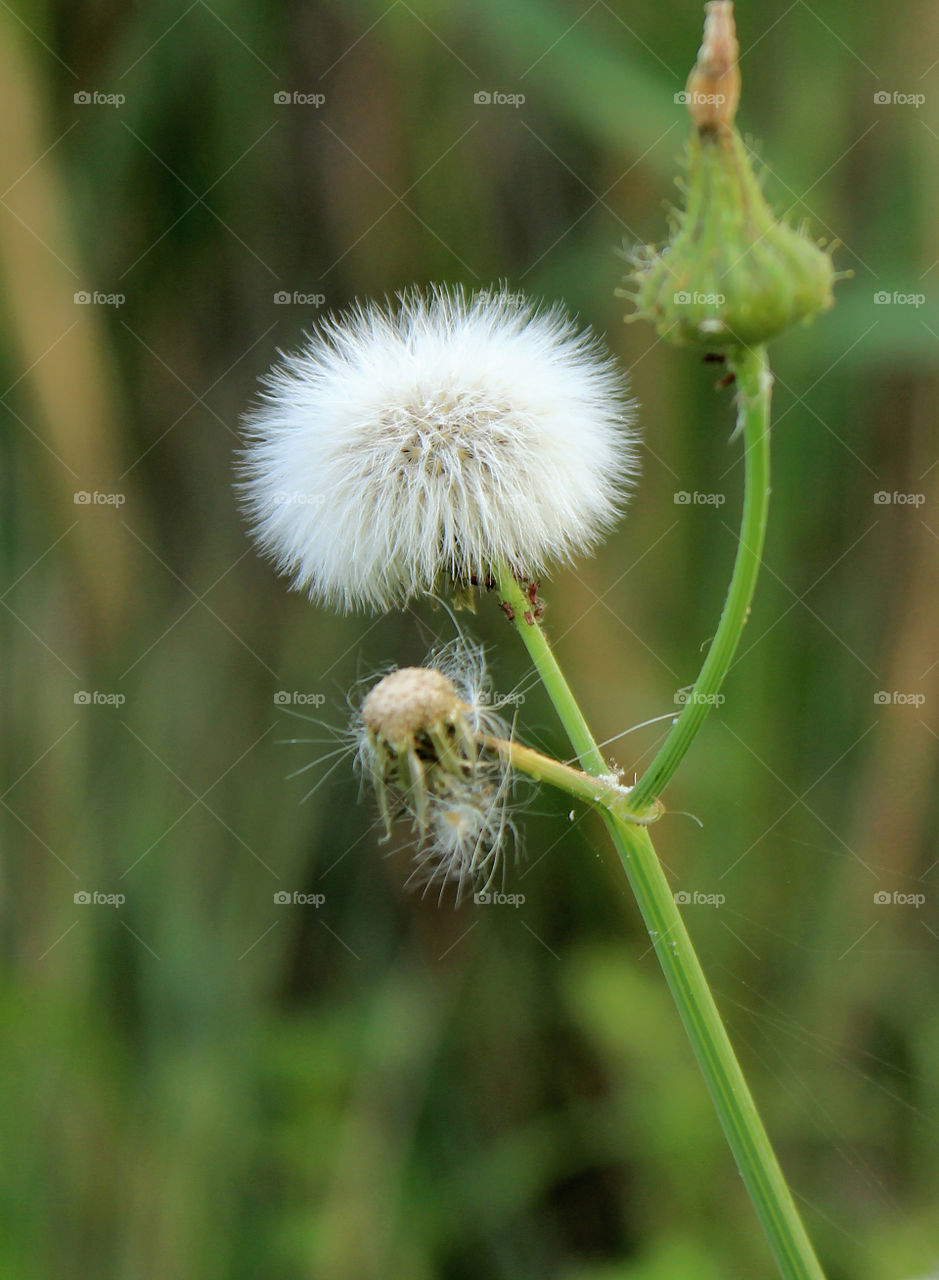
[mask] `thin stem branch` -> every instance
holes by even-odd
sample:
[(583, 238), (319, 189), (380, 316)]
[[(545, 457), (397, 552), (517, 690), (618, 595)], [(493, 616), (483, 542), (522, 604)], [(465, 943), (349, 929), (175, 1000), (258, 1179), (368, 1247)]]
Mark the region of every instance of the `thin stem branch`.
[(594, 775), (581, 771), (512, 740), (499, 738), (488, 734), (478, 734), (478, 743), (484, 749), (500, 757), (513, 769), (541, 782), (545, 782), (601, 810), (622, 816), (632, 822), (653, 823), (662, 815), (661, 805), (654, 806), (647, 815), (638, 817), (628, 812), (630, 789), (608, 775)]
[(693, 689), (687, 696), (683, 709), (652, 763), (637, 782), (630, 801), (638, 812), (662, 794), (717, 699), (731, 664), (748, 617), (761, 560), (767, 522), (770, 491), (770, 403), (772, 383), (765, 346), (754, 348), (739, 349), (730, 361), (738, 387), (738, 429), (742, 432), (745, 450), (745, 485), (743, 513), (734, 568), (721, 619)]
[(541, 628), (534, 619), (531, 604), (507, 564), (493, 566), (500, 598), (509, 608), (513, 622), (529, 652), (585, 772), (598, 776), (609, 772), (609, 768), (593, 738), (591, 731)]

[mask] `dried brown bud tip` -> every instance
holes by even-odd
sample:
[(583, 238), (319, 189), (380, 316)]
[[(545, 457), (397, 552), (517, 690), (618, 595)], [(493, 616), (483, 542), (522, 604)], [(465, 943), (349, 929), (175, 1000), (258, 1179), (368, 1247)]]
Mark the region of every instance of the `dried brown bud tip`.
[(737, 63), (739, 51), (731, 0), (709, 0), (705, 7), (706, 11), (703, 39), (697, 58), (686, 85), (687, 104), (693, 121), (701, 132), (713, 132), (734, 123), (740, 95), (740, 75)]

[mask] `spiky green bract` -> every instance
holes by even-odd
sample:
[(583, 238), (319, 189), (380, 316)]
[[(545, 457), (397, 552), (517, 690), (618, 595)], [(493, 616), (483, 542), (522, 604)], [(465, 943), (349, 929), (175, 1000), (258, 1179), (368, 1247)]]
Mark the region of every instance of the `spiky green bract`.
[(626, 278), (637, 309), (631, 318), (651, 319), (662, 336), (679, 343), (696, 344), (712, 350), (757, 346), (831, 306), (835, 274), (830, 256), (803, 230), (777, 220), (765, 199), (746, 147), (736, 128), (725, 127), (715, 131), (694, 132), (690, 139), (684, 210), (676, 214), (671, 237), (663, 249), (641, 248), (633, 257), (634, 271)]

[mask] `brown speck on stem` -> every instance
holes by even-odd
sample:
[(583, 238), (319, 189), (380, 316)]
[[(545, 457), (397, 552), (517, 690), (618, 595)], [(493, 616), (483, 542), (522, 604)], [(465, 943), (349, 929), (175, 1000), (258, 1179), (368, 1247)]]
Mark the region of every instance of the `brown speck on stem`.
[[(540, 621), (544, 613), (544, 605), (538, 594), (539, 583), (534, 580), (529, 580), (526, 587), (526, 594), (531, 608), (530, 612), (534, 621)], [(525, 613), (526, 621), (529, 621), (529, 614)]]

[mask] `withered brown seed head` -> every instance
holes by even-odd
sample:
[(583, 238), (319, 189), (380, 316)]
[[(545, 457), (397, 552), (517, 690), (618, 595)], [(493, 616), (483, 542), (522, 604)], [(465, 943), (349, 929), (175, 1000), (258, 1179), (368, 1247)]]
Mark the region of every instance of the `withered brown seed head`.
[(396, 670), (381, 680), (369, 693), (361, 705), (361, 717), (367, 729), (382, 739), (395, 751), (403, 752), (407, 750), (418, 733), (436, 729), (453, 722), (464, 707), (454, 683), (440, 671), (430, 668), (409, 667)]

